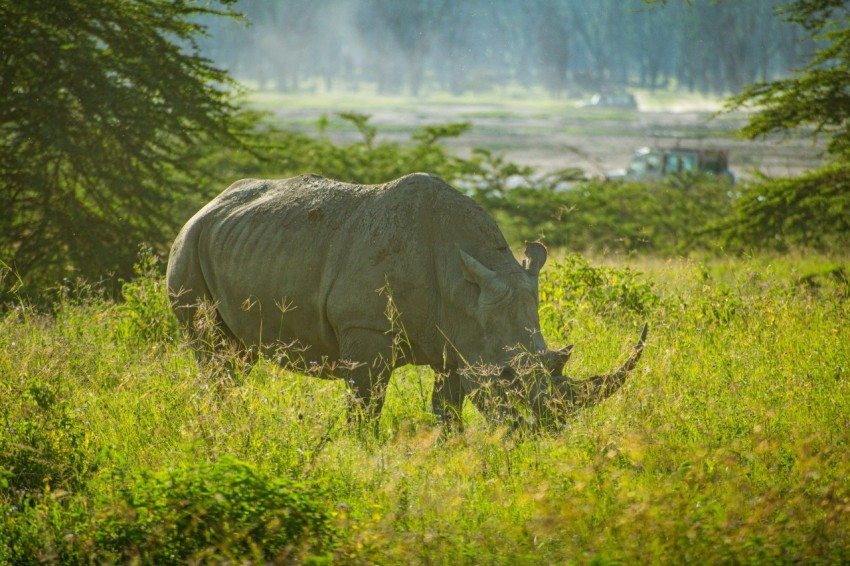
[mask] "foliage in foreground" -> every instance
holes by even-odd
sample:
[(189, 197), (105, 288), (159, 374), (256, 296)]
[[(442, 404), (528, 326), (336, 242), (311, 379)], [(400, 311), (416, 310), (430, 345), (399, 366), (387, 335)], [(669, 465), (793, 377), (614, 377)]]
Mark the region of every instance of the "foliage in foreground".
[(638, 265), (598, 267), (574, 255), (547, 267), (542, 285), (542, 329), (553, 345), (577, 344), (570, 370), (580, 377), (611, 366), (646, 318), (653, 331), (639, 370), (621, 392), (602, 405), (580, 413), (560, 430), (536, 434), (486, 425), (472, 407), (465, 407), (466, 432), (444, 436), (428, 412), (431, 371), (407, 367), (394, 376), (378, 439), (346, 427), (343, 384), (306, 378), (261, 363), (238, 385), (200, 370), (172, 324), (159, 277), (148, 275), (125, 287), (126, 303), (105, 302), (83, 291), (62, 299), (50, 316), (19, 305), (0, 319), (0, 561), (76, 563), (137, 559), (144, 564), (191, 560), (336, 560), (418, 563), (688, 562), (785, 563), (812, 562), (841, 563), (850, 559), (850, 358), (848, 264), (823, 258), (758, 258), (743, 262), (644, 261)]
[(92, 481), (96, 498), (80, 497), (63, 490), (53, 491), (47, 486), (41, 495), (26, 498), (18, 508), (5, 506), (12, 516), (0, 525), (0, 537), (5, 541), (0, 556), (18, 564), (44, 562), (73, 563), (129, 561), (137, 557), (150, 564), (182, 564), (189, 560), (225, 560), (288, 561), (320, 558), (334, 548), (335, 536), (323, 491), (312, 485), (263, 473), (251, 465), (225, 457), (219, 462), (188, 463), (155, 473), (145, 470), (128, 476), (123, 471), (117, 476), (105, 476)]

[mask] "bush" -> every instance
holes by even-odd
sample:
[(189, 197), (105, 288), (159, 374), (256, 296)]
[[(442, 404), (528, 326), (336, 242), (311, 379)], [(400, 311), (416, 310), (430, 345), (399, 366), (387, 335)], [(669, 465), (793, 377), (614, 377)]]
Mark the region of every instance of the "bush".
[(650, 283), (641, 280), (642, 274), (627, 267), (621, 268), (594, 265), (579, 255), (571, 254), (556, 262), (541, 273), (539, 286), (541, 326), (552, 332), (562, 341), (565, 337), (563, 333), (578, 316), (579, 312), (589, 311), (598, 316), (620, 319), (643, 319), (659, 305), (661, 299)]
[(119, 493), (117, 501), (98, 518), (93, 538), (96, 546), (125, 559), (137, 555), (152, 563), (181, 563), (191, 558), (224, 558), (235, 561), (250, 558), (260, 561), (291, 559), (324, 553), (331, 547), (334, 537), (324, 505), (325, 493), (317, 488), (283, 478), (271, 478), (245, 463), (227, 458), (221, 462), (190, 466), (157, 474), (145, 474), (133, 480)]
[(546, 176), (510, 190), (473, 190), (471, 195), (496, 217), (508, 240), (515, 242), (537, 237), (542, 238), (550, 245), (576, 251), (612, 250), (626, 252), (645, 252), (664, 255), (676, 255), (715, 247), (718, 236), (713, 225), (728, 216), (734, 199), (728, 181), (716, 178), (695, 176), (673, 177), (663, 182), (644, 183), (615, 181), (611, 182), (587, 181), (563, 185)]
[(121, 289), (122, 303), (118, 306), (122, 316), (118, 331), (121, 338), (131, 340), (135, 342), (142, 341), (153, 343), (174, 340), (178, 333), (176, 320), (171, 311), (169, 299), (162, 276), (162, 269), (159, 259), (151, 250), (143, 248), (138, 261), (134, 267), (135, 279), (123, 283)]
[(540, 299), (542, 303), (550, 304), (554, 310), (573, 314), (583, 302), (590, 306), (594, 313), (605, 316), (633, 313), (639, 315), (645, 315), (658, 305), (660, 299), (650, 284), (640, 280), (642, 274), (627, 267), (620, 268), (601, 266), (595, 267), (580, 255), (572, 254), (561, 259), (541, 274), (540, 289)]
[(0, 538), (6, 542), (0, 546), (0, 561), (23, 563), (47, 560), (62, 563), (135, 562), (145, 564), (181, 564), (189, 562), (288, 562), (323, 559), (333, 551), (337, 537), (325, 507), (327, 494), (320, 488), (285, 478), (272, 478), (248, 464), (229, 458), (216, 463), (193, 464), (159, 473), (145, 473), (126, 479), (114, 495), (97, 499), (88, 504), (79, 498), (63, 498), (49, 495), (19, 510), (7, 505), (3, 511), (18, 511), (0, 522)]
[(795, 178), (772, 179), (763, 177), (745, 184), (740, 198), (736, 200), (730, 215), (721, 224), (729, 245), (740, 248), (786, 251), (790, 248), (802, 247), (820, 250), (840, 250), (850, 248), (850, 167), (844, 164), (833, 164)]
[(57, 385), (33, 379), (22, 385), (25, 392), (21, 399), (22, 406), (17, 414), (7, 415), (4, 422), (5, 434), (0, 435), (0, 494), (17, 499), (26, 498), (33, 492), (38, 492), (46, 488), (73, 490), (80, 488), (97, 468), (97, 452), (84, 428), (63, 398)]

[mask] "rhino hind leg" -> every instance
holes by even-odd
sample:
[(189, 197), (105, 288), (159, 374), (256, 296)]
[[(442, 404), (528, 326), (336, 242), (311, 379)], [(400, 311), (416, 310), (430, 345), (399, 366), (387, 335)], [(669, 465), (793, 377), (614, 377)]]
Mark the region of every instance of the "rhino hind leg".
[(432, 411), (435, 416), (450, 429), (462, 430), (463, 426), (462, 419), (462, 409), (465, 393), (459, 373), (453, 369), (446, 371), (434, 366), (435, 376), (434, 386), (432, 394)]
[(186, 334), (198, 364), (203, 367), (210, 367), (217, 375), (223, 372), (233, 379), (238, 366), (246, 366), (244, 363), (234, 363), (238, 360), (242, 360), (250, 368), (256, 360), (256, 353), (245, 349), (224, 321), (205, 279), (197, 251), (197, 245), (187, 245), (192, 239), (185, 233), (181, 232), (172, 248), (166, 276), (168, 292), (172, 310)]
[(343, 333), (340, 340), (340, 356), (347, 367), (338, 374), (345, 382), (351, 393), (351, 400), (349, 416), (349, 422), (366, 422), (377, 429), (385, 397), (386, 390), (394, 365), (391, 337), (382, 332), (364, 329), (352, 329)]
[(259, 353), (256, 347), (247, 347), (235, 336), (221, 316), (215, 304), (203, 302), (196, 310), (194, 319), (189, 326), (189, 336), (195, 356), (201, 366), (210, 368), (216, 376), (228, 378), (231, 382), (238, 382), (241, 378), (248, 374), (259, 359)]
[(225, 376), (234, 381), (238, 373), (247, 373), (256, 362), (257, 356), (253, 349), (246, 349), (234, 335), (219, 313), (217, 304), (204, 296), (196, 295), (190, 292), (181, 291), (176, 293), (171, 292), (172, 308), (188, 339), (189, 345), (199, 366), (209, 369), (217, 376)]

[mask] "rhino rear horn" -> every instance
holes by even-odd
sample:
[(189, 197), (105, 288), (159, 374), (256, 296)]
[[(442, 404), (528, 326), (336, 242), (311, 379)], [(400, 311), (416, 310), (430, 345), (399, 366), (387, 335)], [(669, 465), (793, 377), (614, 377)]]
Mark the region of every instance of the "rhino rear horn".
[(561, 375), (565, 364), (569, 361), (573, 349), (573, 345), (569, 345), (561, 349), (547, 352), (544, 356), (544, 366), (548, 373), (552, 375)]

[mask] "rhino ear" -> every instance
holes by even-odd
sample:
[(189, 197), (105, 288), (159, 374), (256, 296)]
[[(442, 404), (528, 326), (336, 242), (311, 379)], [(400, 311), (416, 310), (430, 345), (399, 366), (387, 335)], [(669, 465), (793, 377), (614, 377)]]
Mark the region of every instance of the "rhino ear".
[(547, 251), (544, 245), (539, 242), (527, 242), (525, 252), (526, 259), (524, 260), (523, 265), (528, 274), (536, 277), (539, 273), (546, 261), (547, 257)]
[(470, 282), (478, 286), (481, 290), (481, 297), (486, 302), (494, 302), (505, 295), (509, 289), (507, 284), (495, 271), (491, 270), (482, 264), (477, 260), (462, 250), (459, 250), (461, 262), (465, 279)]

